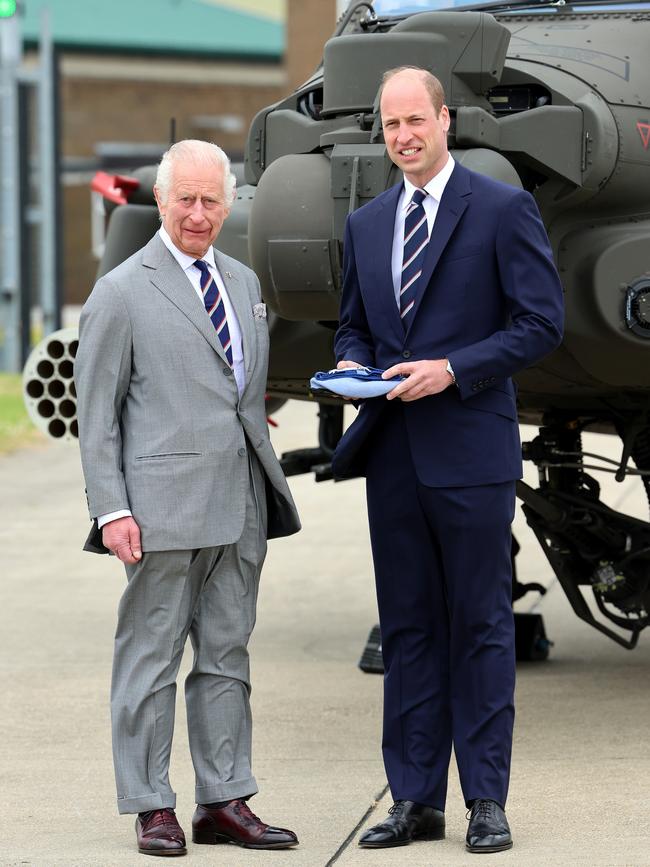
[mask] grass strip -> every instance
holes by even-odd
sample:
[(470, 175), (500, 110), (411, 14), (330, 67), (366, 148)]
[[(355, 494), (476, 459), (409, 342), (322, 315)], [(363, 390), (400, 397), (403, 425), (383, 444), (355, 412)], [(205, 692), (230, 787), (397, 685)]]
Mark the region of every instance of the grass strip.
[(0, 373), (0, 454), (5, 454), (21, 447), (43, 441), (45, 437), (34, 426), (29, 418), (23, 402), (22, 391), (22, 378), (20, 374)]

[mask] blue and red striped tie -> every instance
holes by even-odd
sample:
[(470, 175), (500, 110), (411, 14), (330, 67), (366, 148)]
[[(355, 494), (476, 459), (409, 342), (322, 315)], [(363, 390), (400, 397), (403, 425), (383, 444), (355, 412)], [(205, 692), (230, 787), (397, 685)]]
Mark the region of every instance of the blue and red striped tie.
[(422, 203), (427, 195), (426, 190), (416, 189), (409, 204), (405, 219), (404, 236), (404, 246), (399, 305), (401, 319), (405, 330), (407, 330), (413, 313), (419, 279), (422, 273), (428, 240), (428, 228), (425, 210)]
[(213, 324), (222, 345), (229, 364), (233, 368), (233, 358), (231, 340), (227, 320), (225, 306), (216, 282), (210, 273), (207, 263), (202, 260), (197, 260), (193, 263), (201, 272), (200, 284), (206, 310)]

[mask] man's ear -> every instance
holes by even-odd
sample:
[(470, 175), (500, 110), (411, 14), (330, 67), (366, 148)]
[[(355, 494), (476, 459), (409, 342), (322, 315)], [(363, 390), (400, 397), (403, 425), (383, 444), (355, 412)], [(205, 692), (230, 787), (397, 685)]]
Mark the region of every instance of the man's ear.
[(162, 200), (159, 189), (158, 187), (154, 185), (153, 190), (154, 195), (161, 217), (164, 216), (164, 210), (165, 206)]

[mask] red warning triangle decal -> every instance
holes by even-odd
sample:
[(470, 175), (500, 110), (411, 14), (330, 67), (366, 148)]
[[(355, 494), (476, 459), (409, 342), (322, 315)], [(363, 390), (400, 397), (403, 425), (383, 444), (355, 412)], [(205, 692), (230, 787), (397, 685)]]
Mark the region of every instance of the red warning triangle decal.
[(638, 131), (641, 137), (642, 142), (644, 150), (648, 150), (650, 143), (650, 122), (645, 122), (639, 121), (636, 125)]

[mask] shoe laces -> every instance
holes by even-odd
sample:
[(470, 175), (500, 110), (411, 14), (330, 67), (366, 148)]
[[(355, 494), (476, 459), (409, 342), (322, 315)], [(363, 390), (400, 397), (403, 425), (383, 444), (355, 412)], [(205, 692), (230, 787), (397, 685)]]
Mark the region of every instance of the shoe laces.
[(161, 808), (143, 812), (140, 814), (142, 821), (147, 824), (154, 826), (160, 824), (165, 824), (171, 820), (175, 820), (175, 814), (173, 809), (169, 808)]
[(475, 801), (471, 808), (466, 812), (466, 820), (475, 817), (481, 820), (485, 820), (489, 818), (493, 812), (494, 806), (494, 802), (489, 799), (480, 799)]
[(404, 801), (398, 800), (390, 807), (388, 811), (389, 815), (399, 814), (403, 813)]
[(165, 827), (169, 825), (173, 825), (173, 830), (170, 835), (175, 839), (180, 839), (180, 834), (178, 829), (178, 825), (174, 810), (169, 808), (163, 808), (145, 812), (141, 816), (143, 830), (149, 834), (152, 830), (161, 826)]
[(248, 806), (247, 802), (243, 800), (236, 800), (233, 806), (233, 809), (236, 814), (241, 817), (244, 822), (248, 825), (265, 825), (260, 818), (254, 814)]

